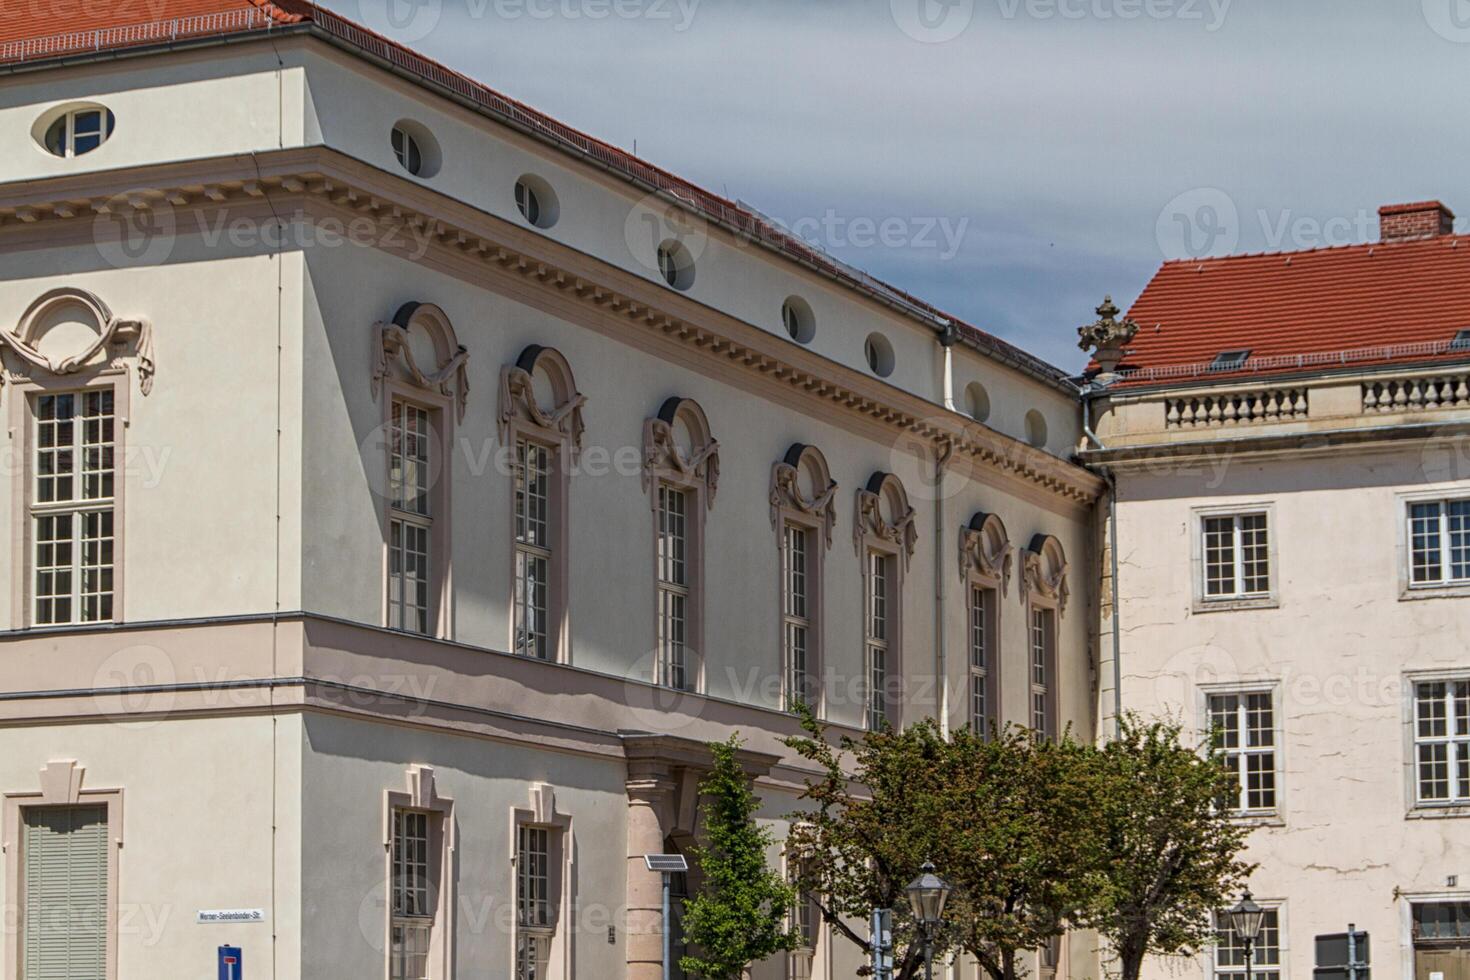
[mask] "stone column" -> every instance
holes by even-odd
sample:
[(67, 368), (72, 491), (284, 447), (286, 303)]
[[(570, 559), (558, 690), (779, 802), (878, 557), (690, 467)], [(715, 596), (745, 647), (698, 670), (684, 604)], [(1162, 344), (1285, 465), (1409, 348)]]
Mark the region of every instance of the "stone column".
[(661, 980), (663, 947), (662, 898), (662, 874), (648, 871), (644, 855), (664, 853), (675, 781), (668, 764), (651, 761), (630, 762), (626, 787), (629, 808), (627, 824), (628, 846), (626, 885), (627, 920), (626, 931), (627, 955), (627, 980)]

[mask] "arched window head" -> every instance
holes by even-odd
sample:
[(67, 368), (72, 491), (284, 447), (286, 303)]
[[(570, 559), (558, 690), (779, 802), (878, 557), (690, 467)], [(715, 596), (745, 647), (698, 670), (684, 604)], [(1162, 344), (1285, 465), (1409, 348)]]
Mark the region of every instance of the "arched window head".
[(651, 489), (659, 479), (671, 479), (688, 484), (697, 484), (702, 488), (705, 508), (713, 507), (719, 479), (719, 442), (712, 436), (707, 416), (697, 402), (689, 398), (670, 397), (662, 405), (656, 415), (645, 421), (643, 444), (644, 459), (643, 476), (645, 489)]
[(460, 344), (447, 314), (437, 305), (411, 301), (400, 307), (390, 322), (377, 324), (376, 357), (372, 382), (373, 396), (377, 397), (385, 380), (394, 380), (453, 399), (459, 420), (463, 421), (469, 392), (467, 364), (469, 357), (467, 349)]
[(509, 433), (512, 423), (525, 423), (567, 442), (573, 450), (580, 450), (585, 429), (583, 410), (588, 398), (578, 391), (570, 365), (564, 356), (555, 349), (534, 344), (525, 348), (515, 362), (502, 368), (499, 399), (499, 421), (502, 441), (509, 443)]
[(1067, 573), (1069, 568), (1061, 543), (1052, 535), (1036, 534), (1024, 554), (1023, 581), (1023, 599), (1033, 604), (1055, 606), (1059, 613), (1064, 613), (1070, 593)]
[[(151, 328), (145, 320), (118, 318), (99, 297), (85, 290), (63, 287), (43, 293), (27, 308), (14, 328), (0, 331), (0, 350), (15, 360), (0, 357), (0, 365), (16, 377), (30, 378), (37, 372), (55, 377), (122, 367), (131, 360), (135, 364), (142, 394), (150, 394), (155, 370)], [(5, 370), (0, 370), (0, 385), (5, 379)]]
[(892, 546), (903, 555), (905, 568), (915, 551), (917, 540), (914, 510), (909, 504), (905, 489), (897, 477), (890, 473), (880, 471), (873, 474), (865, 486), (857, 491), (854, 530), (854, 543), (860, 555), (866, 542), (885, 543)]
[(770, 494), (771, 518), (774, 526), (779, 527), (782, 512), (793, 511), (805, 515), (821, 525), (826, 546), (830, 548), (836, 517), (835, 499), (837, 488), (823, 454), (815, 447), (801, 443), (793, 443), (781, 460), (773, 464)]
[(960, 576), (963, 582), (975, 576), (997, 583), (1004, 596), (1012, 574), (1014, 553), (1006, 528), (998, 516), (977, 511), (968, 524), (960, 528), (959, 543)]

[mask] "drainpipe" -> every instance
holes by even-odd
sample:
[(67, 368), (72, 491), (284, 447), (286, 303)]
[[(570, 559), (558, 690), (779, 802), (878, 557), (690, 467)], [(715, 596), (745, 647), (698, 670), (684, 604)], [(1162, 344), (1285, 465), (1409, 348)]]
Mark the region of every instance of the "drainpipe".
[[(937, 715), (941, 733), (949, 732), (949, 699), (945, 612), (947, 589), (944, 568), (945, 543), (944, 501), (942, 490), (945, 470), (954, 452), (953, 441), (946, 441), (943, 447), (936, 455), (933, 489), (934, 493), (935, 555), (934, 572), (935, 576), (936, 688), (938, 695)], [(953, 322), (948, 322), (938, 337), (943, 353), (943, 404), (948, 411), (955, 411), (953, 376), (953, 347), (958, 339), (958, 331)]]
[[(1099, 468), (1108, 485), (1110, 560), (1111, 581), (1110, 585), (1112, 618), (1112, 650), (1115, 722), (1114, 727), (1115, 738), (1121, 736), (1123, 714), (1121, 652), (1121, 609), (1119, 601), (1119, 583), (1118, 494), (1116, 476), (1112, 469), (1104, 466)], [(1098, 449), (1103, 450), (1107, 448), (1092, 428), (1091, 415), (1092, 399), (1102, 390), (1090, 382), (1082, 391), (1083, 429), (1088, 440)]]

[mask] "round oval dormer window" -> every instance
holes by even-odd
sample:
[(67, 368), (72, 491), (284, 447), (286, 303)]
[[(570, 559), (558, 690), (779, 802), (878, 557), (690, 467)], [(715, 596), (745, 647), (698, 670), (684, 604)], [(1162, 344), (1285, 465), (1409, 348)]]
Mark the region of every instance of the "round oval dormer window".
[(115, 117), (108, 108), (98, 105), (85, 105), (67, 109), (46, 124), (41, 141), (46, 150), (56, 156), (66, 158), (76, 157), (97, 149), (111, 136), (115, 126)]
[(893, 372), (895, 365), (895, 355), (891, 344), (886, 337), (880, 333), (874, 332), (867, 337), (864, 346), (864, 355), (868, 366), (873, 373), (880, 377), (888, 377)]
[(527, 222), (536, 227), (544, 229), (552, 227), (559, 218), (559, 207), (556, 195), (548, 183), (540, 178), (528, 174), (521, 177), (515, 184), (515, 200), (518, 209)]
[(417, 177), (431, 177), (439, 170), (440, 160), (438, 145), (431, 134), (423, 127), (408, 120), (400, 120), (392, 129), (390, 138), (393, 151), (398, 163), (410, 174)]
[(680, 290), (688, 290), (692, 285), (695, 273), (694, 260), (688, 248), (681, 241), (670, 239), (660, 244), (657, 250), (657, 258), (660, 275), (670, 287)]

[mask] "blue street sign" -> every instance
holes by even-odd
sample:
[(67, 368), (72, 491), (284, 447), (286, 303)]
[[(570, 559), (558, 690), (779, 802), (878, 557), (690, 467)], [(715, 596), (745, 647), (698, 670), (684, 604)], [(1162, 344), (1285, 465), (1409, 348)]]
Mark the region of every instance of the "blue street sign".
[(218, 980), (243, 980), (242, 950), (238, 947), (220, 946), (218, 950)]

